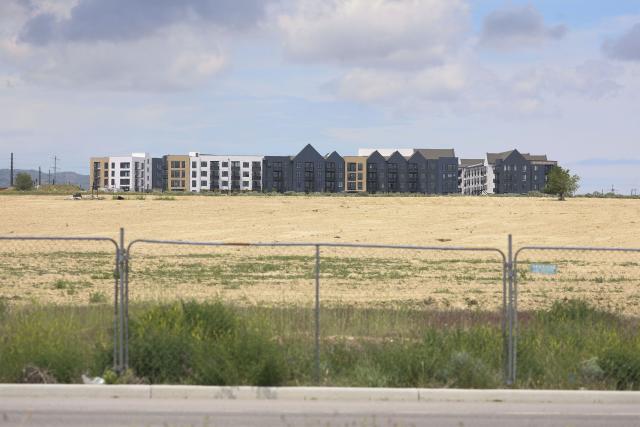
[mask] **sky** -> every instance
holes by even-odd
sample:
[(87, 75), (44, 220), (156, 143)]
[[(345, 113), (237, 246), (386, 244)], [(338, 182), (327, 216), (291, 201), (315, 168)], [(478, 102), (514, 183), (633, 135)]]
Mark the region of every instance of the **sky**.
[(580, 193), (613, 189), (626, 194), (640, 187), (640, 0), (568, 0), (512, 1), (492, 0), (16, 0), (0, 0), (0, 169), (9, 165), (9, 152), (15, 152), (16, 168), (50, 168), (56, 155), (61, 169), (87, 173), (89, 157), (144, 152), (157, 156), (195, 151), (216, 154), (295, 154), (309, 142), (323, 153), (335, 150), (344, 155), (355, 154), (360, 147), (455, 148), (459, 158), (482, 158), (486, 152), (513, 150), (546, 155), (582, 177)]

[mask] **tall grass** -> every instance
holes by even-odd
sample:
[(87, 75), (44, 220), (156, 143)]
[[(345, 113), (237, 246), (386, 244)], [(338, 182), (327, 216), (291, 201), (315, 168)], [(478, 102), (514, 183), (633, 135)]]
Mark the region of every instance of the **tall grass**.
[[(314, 383), (313, 312), (311, 308), (234, 307), (217, 302), (179, 302), (165, 305), (149, 304), (130, 307), (130, 367), (139, 380), (152, 383), (240, 385), (309, 385)], [(500, 314), (480, 311), (447, 311), (400, 309), (363, 309), (351, 307), (324, 308), (321, 313), (321, 384), (340, 386), (405, 387), (457, 387), (488, 388), (502, 386), (503, 346)], [(518, 388), (543, 388), (640, 389), (640, 337), (637, 320), (593, 308), (583, 301), (560, 301), (547, 310), (524, 313), (520, 315), (518, 350)], [(49, 306), (19, 308), (0, 305), (0, 382), (18, 382), (23, 380), (25, 366), (36, 366), (62, 382), (78, 382), (82, 373), (99, 375), (111, 366), (112, 311), (106, 304), (72, 308)]]

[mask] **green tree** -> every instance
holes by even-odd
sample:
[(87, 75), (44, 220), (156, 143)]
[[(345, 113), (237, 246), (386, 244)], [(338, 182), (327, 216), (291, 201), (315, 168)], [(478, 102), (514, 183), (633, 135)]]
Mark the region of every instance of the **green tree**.
[(549, 194), (557, 194), (560, 201), (564, 201), (566, 195), (571, 196), (576, 192), (579, 186), (580, 177), (577, 175), (571, 175), (570, 170), (555, 165), (550, 171), (548, 175), (548, 181), (544, 191)]
[(22, 172), (17, 174), (15, 182), (15, 188), (18, 190), (23, 191), (27, 191), (33, 189), (33, 182), (31, 176), (27, 173)]

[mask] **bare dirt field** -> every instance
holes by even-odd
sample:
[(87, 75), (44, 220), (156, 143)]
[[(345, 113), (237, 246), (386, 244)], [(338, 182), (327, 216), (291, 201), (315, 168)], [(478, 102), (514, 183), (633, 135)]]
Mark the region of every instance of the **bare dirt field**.
[[(69, 200), (56, 196), (1, 196), (0, 201), (0, 236), (104, 236), (116, 238), (119, 227), (125, 227), (127, 242), (137, 238), (240, 242), (276, 241), (289, 242), (376, 243), (439, 246), (493, 247), (506, 251), (507, 234), (513, 234), (515, 248), (527, 245), (572, 245), (640, 247), (640, 200), (574, 199), (562, 203), (549, 198), (447, 197), (347, 197), (187, 196), (157, 201), (153, 195), (143, 200)], [(497, 309), (502, 301), (502, 263), (497, 253), (422, 253), (403, 251), (324, 249), (321, 267), (322, 298), (327, 304)], [(219, 298), (245, 304), (309, 305), (313, 302), (314, 266), (313, 249), (198, 248), (139, 245), (132, 250), (130, 283), (132, 302), (180, 297)], [(110, 301), (113, 291), (113, 255), (108, 244), (78, 244), (72, 245), (0, 242), (0, 296), (12, 300), (87, 304)], [(519, 270), (520, 308), (536, 308), (562, 298), (583, 298), (633, 314), (640, 314), (640, 254), (582, 253), (561, 252), (548, 254), (523, 253)], [(531, 274), (530, 263), (553, 263), (559, 268), (555, 275)]]

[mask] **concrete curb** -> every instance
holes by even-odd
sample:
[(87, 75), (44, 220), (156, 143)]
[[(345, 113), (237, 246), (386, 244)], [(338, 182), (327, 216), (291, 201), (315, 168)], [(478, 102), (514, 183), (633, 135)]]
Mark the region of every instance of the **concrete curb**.
[(434, 389), (339, 388), (325, 387), (247, 387), (144, 385), (69, 385), (53, 384), (39, 385), (17, 384), (0, 384), (0, 398), (85, 398), (158, 399), (239, 400), (266, 400), (381, 401), (462, 402), (546, 403), (615, 404), (640, 404), (640, 392), (598, 391), (530, 390), (511, 390), (505, 389), (487, 390)]

